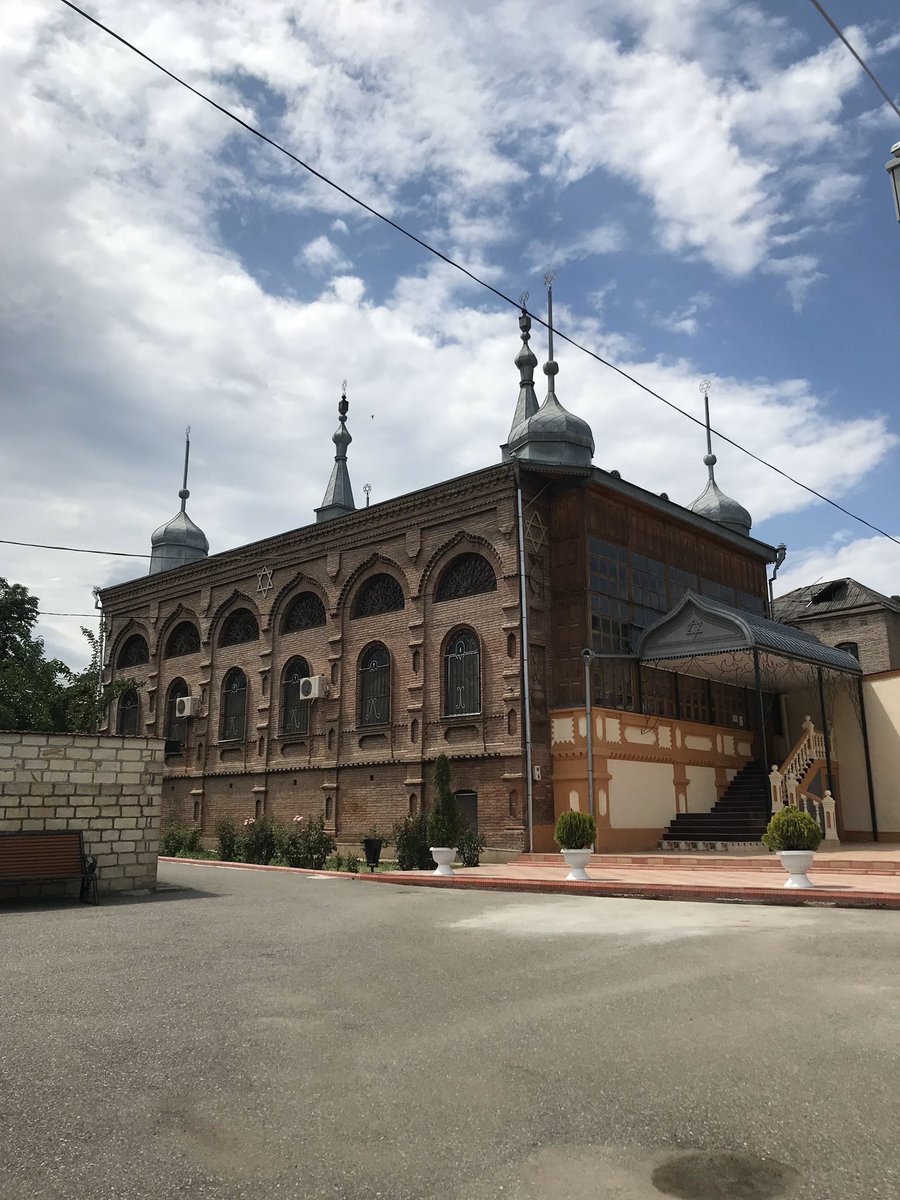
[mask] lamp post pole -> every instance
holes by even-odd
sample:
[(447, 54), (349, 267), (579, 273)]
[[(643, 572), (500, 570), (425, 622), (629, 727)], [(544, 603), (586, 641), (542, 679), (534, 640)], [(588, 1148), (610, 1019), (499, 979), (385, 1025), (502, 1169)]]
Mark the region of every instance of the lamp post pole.
[(900, 222), (900, 141), (892, 145), (891, 152), (892, 156), (886, 164), (886, 170), (888, 171), (891, 183), (896, 217)]
[[(594, 782), (593, 759), (593, 728), (592, 705), (591, 665), (596, 655), (591, 649), (585, 648), (582, 652), (584, 667), (585, 702), (586, 712), (586, 740), (588, 796), (589, 814), (594, 818)], [(592, 851), (597, 848), (593, 844)]]

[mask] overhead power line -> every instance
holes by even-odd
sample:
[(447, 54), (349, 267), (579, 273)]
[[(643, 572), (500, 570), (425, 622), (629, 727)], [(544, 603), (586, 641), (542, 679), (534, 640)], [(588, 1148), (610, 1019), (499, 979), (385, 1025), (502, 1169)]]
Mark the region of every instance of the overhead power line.
[[(269, 136), (173, 72), (111, 28), (69, 0), (60, 0), (63, 4), (227, 118), (289, 159), (318, 180), (494, 295), (505, 303), (517, 309), (521, 308), (521, 303), (487, 282), (440, 250), (376, 209), (328, 177)], [(821, 500), (846, 516), (900, 546), (900, 539), (783, 470), (718, 430), (711, 429), (722, 440), (809, 494)], [(666, 398), (624, 370), (555, 327), (553, 331), (556, 336), (597, 361), (652, 397), (700, 427), (705, 428), (705, 422)], [(535, 314), (530, 314), (541, 325), (548, 329), (547, 322)]]
[(60, 545), (40, 544), (23, 541), (16, 541), (8, 539), (0, 539), (0, 544), (14, 545), (23, 547), (91, 554), (132, 558), (145, 558), (149, 559), (152, 555), (144, 554), (130, 554), (125, 552), (98, 550)]
[(43, 616), (64, 617), (94, 619), (100, 619), (101, 614), (97, 613), (68, 613), (40, 610), (38, 610), (38, 615)]
[(810, 0), (813, 5), (860, 66), (869, 77), (893, 111), (900, 117), (900, 108), (895, 101), (889, 94), (871, 69), (847, 38), (843, 31), (836, 23), (818, 0)]

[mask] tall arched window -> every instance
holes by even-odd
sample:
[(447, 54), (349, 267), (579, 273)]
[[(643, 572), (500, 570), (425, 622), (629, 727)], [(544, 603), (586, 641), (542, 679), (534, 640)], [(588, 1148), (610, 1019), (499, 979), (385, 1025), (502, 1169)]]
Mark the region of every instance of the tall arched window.
[(477, 637), (469, 629), (455, 631), (446, 643), (444, 655), (444, 715), (453, 716), (477, 714), (481, 711), (480, 649)]
[(257, 640), (259, 636), (259, 625), (256, 617), (248, 608), (239, 608), (231, 612), (224, 622), (219, 638), (219, 646), (225, 647)]
[(171, 683), (168, 689), (166, 697), (165, 720), (165, 738), (167, 742), (176, 743), (181, 747), (186, 739), (187, 722), (185, 718), (177, 716), (176, 708), (178, 699), (189, 696), (190, 692), (188, 685), (184, 679), (178, 678)]
[(311, 673), (308, 662), (302, 657), (296, 656), (289, 661), (284, 672), (282, 681), (281, 732), (285, 735), (304, 735), (308, 733), (309, 723), (310, 701), (302, 698), (300, 692), (301, 681), (309, 677)]
[(247, 702), (247, 679), (243, 671), (238, 668), (233, 668), (226, 674), (222, 688), (222, 694), (220, 728), (220, 741), (237, 741), (245, 739)]
[(390, 574), (380, 573), (371, 577), (362, 584), (355, 597), (351, 612), (351, 620), (404, 609), (404, 595), (400, 584)]
[(435, 590), (435, 601), (438, 602), (467, 596), (495, 591), (497, 586), (496, 576), (492, 566), (482, 555), (475, 553), (465, 553), (458, 556), (451, 561), (442, 574)]
[(141, 634), (135, 633), (128, 637), (119, 651), (116, 665), (118, 669), (128, 668), (145, 664), (149, 661), (149, 652), (146, 640)]
[(140, 703), (137, 691), (133, 688), (129, 688), (121, 694), (118, 702), (117, 719), (117, 734), (125, 736), (133, 736), (138, 734), (140, 717)]
[(285, 614), (282, 625), (282, 633), (288, 633), (324, 625), (326, 621), (325, 607), (320, 597), (311, 592), (303, 592), (292, 601)]
[(390, 690), (391, 676), (390, 657), (386, 648), (380, 644), (374, 644), (367, 649), (360, 658), (359, 673), (359, 726), (370, 726), (386, 724), (390, 718)]
[(183, 656), (194, 653), (199, 652), (201, 646), (199, 633), (195, 625), (189, 621), (184, 621), (177, 624), (170, 635), (166, 643), (165, 654), (166, 659)]

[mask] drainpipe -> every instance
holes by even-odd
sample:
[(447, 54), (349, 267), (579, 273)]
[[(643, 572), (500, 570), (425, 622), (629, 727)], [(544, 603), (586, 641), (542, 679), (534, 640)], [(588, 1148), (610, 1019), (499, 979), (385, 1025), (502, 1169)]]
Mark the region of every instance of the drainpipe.
[(781, 542), (776, 549), (776, 554), (772, 576), (768, 579), (769, 601), (769, 618), (774, 620), (774, 609), (773, 586), (779, 570), (785, 560), (787, 552), (787, 548), (785, 544)]
[(857, 682), (865, 763), (871, 824), (873, 839), (876, 843), (879, 839), (875, 799), (868, 733), (864, 696), (863, 678), (859, 675)]
[(103, 679), (105, 668), (106, 630), (106, 620), (100, 596), (101, 588), (97, 586), (92, 589), (95, 603), (94, 608), (100, 612), (98, 638), (99, 660), (99, 666), (96, 692), (97, 712), (96, 733), (103, 721), (103, 715), (100, 710), (100, 704), (103, 693)]
[(519, 576), (521, 627), (521, 645), (522, 679), (524, 696), (523, 713), (526, 773), (526, 803), (529, 853), (534, 853), (533, 824), (533, 782), (529, 663), (528, 609), (525, 564), (523, 506), (520, 467), (516, 461), (515, 473)]
[[(586, 712), (586, 741), (589, 814), (594, 817), (593, 721), (592, 706), (591, 664), (596, 655), (591, 649), (586, 648), (582, 652), (584, 667), (585, 702)], [(596, 839), (592, 846), (592, 851), (596, 852)]]
[(835, 796), (835, 789), (833, 775), (830, 735), (826, 706), (822, 667), (817, 667), (817, 681), (825, 749), (827, 782), (833, 798)]
[[(759, 719), (761, 748), (764, 768), (764, 774), (767, 778), (771, 766), (768, 753), (765, 716), (765, 709), (762, 686), (759, 653), (758, 649), (754, 647), (753, 652), (754, 675)], [(771, 788), (767, 786), (767, 816), (771, 819), (772, 809)]]

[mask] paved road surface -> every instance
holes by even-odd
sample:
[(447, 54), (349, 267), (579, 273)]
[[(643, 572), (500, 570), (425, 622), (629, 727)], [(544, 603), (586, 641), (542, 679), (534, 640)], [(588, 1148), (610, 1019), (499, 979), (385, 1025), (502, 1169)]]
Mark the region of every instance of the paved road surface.
[(301, 1198), (413, 1200), (657, 1200), (661, 1195), (693, 1200), (856, 1200), (898, 1197), (900, 918), (897, 914), (441, 891), (167, 864), (160, 877), (180, 890), (92, 907), (50, 904), (0, 908), (0, 1196), (4, 1200), (125, 1200)]

